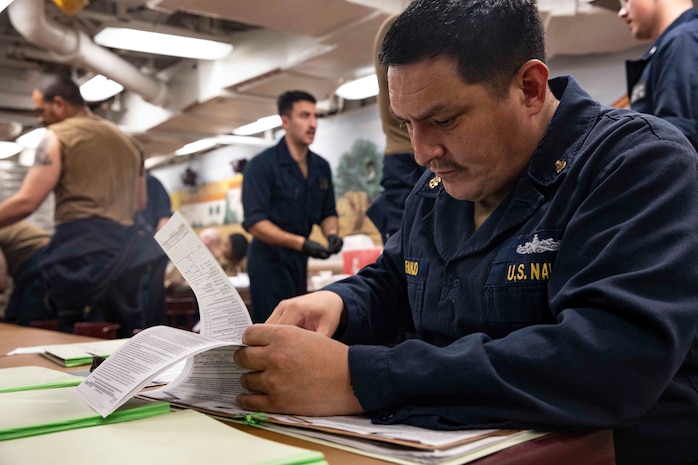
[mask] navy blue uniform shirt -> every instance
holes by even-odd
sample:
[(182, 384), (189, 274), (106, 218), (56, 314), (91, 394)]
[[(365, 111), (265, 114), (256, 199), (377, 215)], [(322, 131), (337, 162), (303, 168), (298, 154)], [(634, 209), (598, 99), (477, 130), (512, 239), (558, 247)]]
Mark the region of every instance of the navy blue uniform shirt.
[[(331, 170), (328, 162), (312, 151), (308, 151), (307, 159), (308, 167), (307, 178), (304, 177), (297, 162), (291, 157), (284, 136), (279, 143), (251, 159), (246, 166), (243, 178), (242, 199), (244, 214), (243, 227), (247, 230), (258, 221), (269, 220), (282, 230), (308, 238), (314, 225), (331, 216), (337, 216)], [(253, 321), (264, 322), (280, 300), (307, 293), (307, 257), (301, 252), (265, 243), (254, 238), (249, 246), (247, 266), (250, 281)]]
[[(698, 459), (698, 366), (696, 333), (698, 316), (698, 156), (678, 130), (660, 118), (601, 106), (586, 94), (570, 76), (549, 81), (560, 103), (547, 131), (511, 193), (476, 231), (473, 224), (473, 203), (452, 199), (428, 170), (408, 198), (401, 230), (387, 242), (383, 256), (357, 275), (326, 287), (342, 296), (349, 318), (342, 340), (349, 344), (349, 364), (352, 386), (362, 406), (377, 423), (408, 423), (435, 429), (480, 428), (613, 429), (618, 464), (688, 464)], [(392, 340), (398, 328), (412, 328), (416, 337), (391, 347), (363, 345)]]
[(244, 213), (243, 227), (247, 230), (254, 224), (262, 220), (269, 220), (283, 230), (306, 237), (310, 234), (314, 224), (320, 224), (323, 219), (330, 216), (337, 216), (331, 170), (328, 162), (312, 151), (308, 152), (308, 170), (307, 179), (303, 177), (297, 162), (290, 156), (284, 136), (277, 145), (266, 150), (249, 161), (244, 171), (242, 197)]
[(685, 12), (670, 25), (641, 59), (626, 62), (628, 92), (633, 110), (661, 117), (678, 127), (689, 139), (695, 148), (698, 149), (698, 13), (692, 8)]

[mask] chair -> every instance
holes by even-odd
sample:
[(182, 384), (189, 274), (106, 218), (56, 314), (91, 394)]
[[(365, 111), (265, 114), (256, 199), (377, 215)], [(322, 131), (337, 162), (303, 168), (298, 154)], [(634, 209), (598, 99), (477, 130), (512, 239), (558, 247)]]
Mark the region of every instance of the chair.
[(166, 296), (166, 311), (168, 319), (168, 325), (174, 327), (191, 331), (195, 323), (195, 316), (198, 312), (197, 304), (195, 297), (191, 296), (178, 297)]
[(102, 322), (75, 322), (73, 332), (74, 334), (105, 339), (114, 339), (117, 337), (117, 333), (121, 325), (116, 323)]

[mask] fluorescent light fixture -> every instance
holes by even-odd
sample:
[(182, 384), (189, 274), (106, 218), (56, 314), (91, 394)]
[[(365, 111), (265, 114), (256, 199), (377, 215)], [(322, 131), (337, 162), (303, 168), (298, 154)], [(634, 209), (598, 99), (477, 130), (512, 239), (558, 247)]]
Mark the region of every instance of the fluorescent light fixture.
[(170, 154), (161, 155), (153, 156), (146, 158), (144, 162), (144, 167), (148, 170), (169, 160), (174, 157)]
[(263, 147), (267, 147), (276, 144), (276, 141), (266, 139), (258, 137), (254, 137), (237, 135), (222, 135), (214, 137), (218, 144), (225, 145), (241, 145)]
[(379, 93), (378, 84), (376, 73), (356, 80), (345, 83), (338, 87), (335, 92), (336, 95), (347, 100), (360, 100), (375, 96)]
[(240, 127), (232, 131), (234, 135), (247, 136), (263, 132), (281, 126), (282, 122), (280, 115), (272, 115), (266, 117), (260, 118), (254, 122)]
[(23, 151), (24, 147), (16, 142), (12, 142), (0, 141), (0, 159), (4, 159), (12, 157)]
[(183, 146), (174, 152), (176, 156), (188, 155), (210, 149), (218, 145), (243, 145), (265, 147), (275, 144), (277, 142), (255, 137), (251, 137), (235, 135), (222, 135), (213, 137), (201, 139), (190, 143)]
[(13, 0), (0, 0), (0, 12), (1, 12), (11, 4)]
[(215, 138), (208, 138), (195, 141), (185, 145), (179, 149), (175, 151), (175, 155), (180, 156), (187, 155), (207, 150), (217, 145)]
[(89, 102), (98, 102), (106, 100), (123, 91), (124, 87), (120, 84), (101, 75), (96, 75), (81, 85), (80, 90), (83, 99)]
[(105, 27), (94, 38), (95, 43), (107, 47), (149, 53), (204, 60), (215, 60), (227, 56), (234, 49), (231, 44), (209, 40), (127, 28)]
[(27, 148), (37, 148), (40, 142), (43, 138), (46, 132), (46, 128), (41, 127), (33, 130), (17, 138), (16, 142)]

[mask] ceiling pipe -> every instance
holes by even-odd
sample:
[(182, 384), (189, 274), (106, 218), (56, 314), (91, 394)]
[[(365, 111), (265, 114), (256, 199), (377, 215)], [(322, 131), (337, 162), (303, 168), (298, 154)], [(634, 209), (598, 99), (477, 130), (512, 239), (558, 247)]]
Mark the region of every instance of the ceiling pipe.
[(90, 37), (81, 30), (56, 23), (45, 17), (44, 0), (16, 0), (8, 7), (8, 14), (11, 22), (15, 29), (30, 42), (49, 51), (56, 60), (81, 66), (121, 84), (127, 89), (139, 95), (148, 102), (161, 107), (166, 106), (169, 100), (167, 86), (155, 78), (145, 75), (130, 63), (106, 49), (95, 44)]

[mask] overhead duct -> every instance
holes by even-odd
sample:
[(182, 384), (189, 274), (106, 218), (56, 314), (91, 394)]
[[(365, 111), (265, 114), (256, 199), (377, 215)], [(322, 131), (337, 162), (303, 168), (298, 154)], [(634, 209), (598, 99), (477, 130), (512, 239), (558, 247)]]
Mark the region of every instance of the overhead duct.
[(8, 14), (13, 27), (29, 41), (47, 50), (59, 61), (82, 66), (96, 73), (101, 74), (119, 83), (129, 90), (139, 95), (145, 100), (155, 105), (163, 107), (168, 103), (167, 86), (162, 82), (144, 74), (128, 62), (106, 49), (95, 44), (87, 34), (80, 30), (52, 22), (46, 17), (44, 9), (44, 0), (16, 0), (8, 7)]

